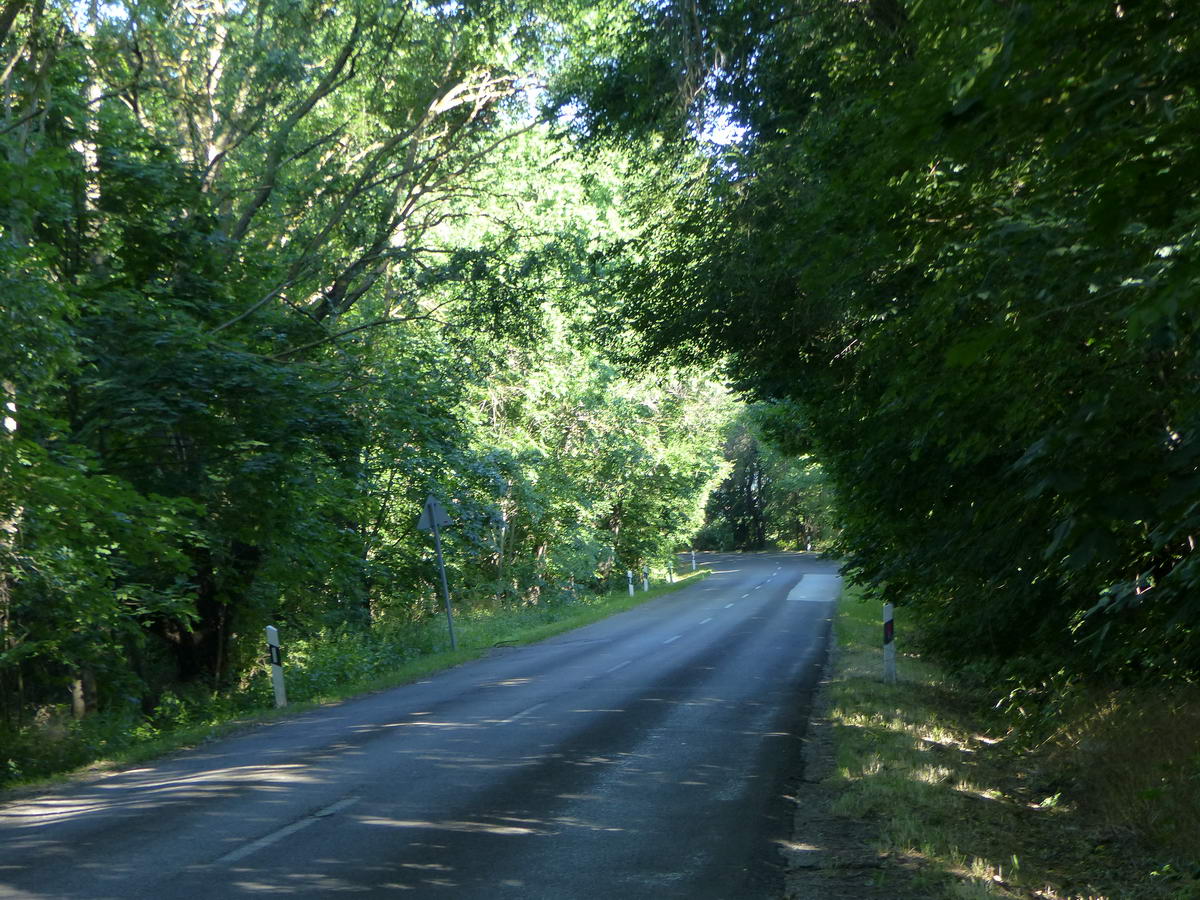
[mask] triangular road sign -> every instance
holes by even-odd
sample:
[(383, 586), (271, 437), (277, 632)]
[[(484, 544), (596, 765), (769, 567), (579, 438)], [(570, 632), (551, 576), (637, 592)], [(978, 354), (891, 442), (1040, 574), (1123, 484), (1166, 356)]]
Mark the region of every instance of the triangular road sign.
[(435, 524), (439, 531), (453, 523), (444, 507), (434, 496), (430, 495), (424, 503), (417, 525), (418, 530), (433, 531)]

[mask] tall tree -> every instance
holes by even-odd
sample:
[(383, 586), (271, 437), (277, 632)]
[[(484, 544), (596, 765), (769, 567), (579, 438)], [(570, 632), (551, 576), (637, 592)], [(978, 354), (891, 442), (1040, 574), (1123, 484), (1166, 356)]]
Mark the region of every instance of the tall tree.
[[(698, 10), (711, 68), (707, 98), (692, 109), (722, 110), (742, 128), (742, 139), (717, 151), (707, 175), (686, 177), (671, 159), (645, 190), (655, 214), (625, 274), (623, 319), (645, 334), (644, 356), (726, 359), (733, 378), (762, 397), (796, 400), (795, 431), (807, 431), (837, 488), (846, 527), (842, 545), (851, 570), (928, 617), (938, 645), (961, 662), (1025, 665), (1030, 672), (1069, 671), (1184, 676), (1200, 668), (1200, 634), (1188, 624), (1195, 607), (1194, 501), (1195, 419), (1196, 188), (1188, 176), (1196, 161), (1195, 10), (1188, 4), (1001, 4), (940, 0), (919, 3), (677, 4), (678, 10)], [(667, 119), (605, 112), (626, 102), (610, 86), (632, 77), (629, 110), (668, 110), (678, 94), (640, 76), (653, 58), (677, 74), (687, 67), (648, 40), (634, 38), (595, 88), (580, 80), (564, 93), (594, 112), (576, 119), (598, 141), (617, 127), (642, 133)], [(673, 140), (703, 138), (702, 130), (675, 127)]]
[(594, 324), (608, 247), (626, 237), (619, 157), (568, 160), (561, 136), (538, 124), (525, 88), (553, 53), (530, 35), (574, 27), (575, 8), (554, 23), (536, 11), (488, 2), (434, 6), (361, 1), (346, 7), (316, 3), (5, 6), (3, 241), (0, 262), (11, 326), (0, 346), (12, 422), (0, 447), (4, 475), (0, 670), (7, 713), (16, 718), (75, 684), (85, 705), (122, 706), (131, 695), (150, 708), (163, 688), (232, 686), (257, 657), (261, 626), (271, 620), (298, 632), (353, 628), (427, 614), (434, 592), (413, 512), (430, 492), (444, 499), (460, 525), (447, 536), (462, 602), (542, 602), (574, 586), (601, 582), (615, 565), (660, 559), (693, 527), (721, 463), (715, 447), (725, 396), (710, 378), (677, 372), (659, 382), (618, 372), (595, 347)]

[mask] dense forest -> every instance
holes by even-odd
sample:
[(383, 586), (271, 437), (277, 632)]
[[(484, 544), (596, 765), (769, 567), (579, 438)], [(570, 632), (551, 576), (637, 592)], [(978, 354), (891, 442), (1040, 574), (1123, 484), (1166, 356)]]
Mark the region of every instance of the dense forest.
[(1200, 672), (1197, 352), (1200, 8), (1183, 0), (1037, 3), (978, 0), (555, 2), (320, 0), (89, 2), (6, 0), (0, 6), (0, 366), (5, 411), (0, 441), (0, 721), (20, 729), (43, 707), (71, 702), (77, 715), (132, 703), (149, 710), (170, 684), (233, 688), (261, 654), (261, 627), (272, 621), (309, 634), (428, 618), (438, 607), (428, 538), (414, 527), (422, 499), (433, 494), (452, 512), (447, 552), (457, 603), (474, 606), (550, 603), (689, 546), (834, 549), (856, 579), (920, 617), (942, 658), (1026, 684), (1091, 679), (1194, 679)]
[[(1194, 679), (1200, 670), (1198, 518), (1200, 390), (1196, 336), (1198, 299), (1200, 7), (1186, 2), (1016, 2), (944, 0), (758, 4), (731, 0), (646, 10), (598, 81), (575, 87), (583, 134), (602, 145), (656, 133), (666, 143), (654, 204), (661, 226), (647, 234), (620, 278), (624, 325), (639, 336), (630, 360), (722, 360), (731, 383), (769, 405), (764, 430), (778, 448), (818, 458), (836, 499), (840, 551), (851, 575), (922, 620), (937, 655), (1018, 687), (1089, 680)], [(677, 147), (722, 128), (737, 137), (714, 156), (706, 178), (671, 179)]]
[(702, 367), (662, 368), (647, 376), (620, 370), (595, 340), (607, 253), (637, 227), (621, 180), (631, 161), (614, 153), (573, 154), (564, 134), (537, 108), (554, 26), (574, 26), (568, 16), (532, 33), (521, 10), (377, 3), (61, 5), (34, 0), (5, 5), (0, 250), (5, 404), (0, 595), (0, 714), (10, 726), (70, 697), (78, 716), (135, 701), (150, 712), (166, 687), (190, 683), (228, 689), (261, 657), (262, 626), (275, 622), (293, 635), (422, 619), (439, 608), (429, 537), (415, 528), (422, 501), (432, 493), (452, 512), (446, 556), (460, 606), (553, 602), (572, 589), (603, 586), (612, 572), (660, 563), (700, 525), (706, 494), (725, 469), (719, 435), (734, 412), (729, 392)]

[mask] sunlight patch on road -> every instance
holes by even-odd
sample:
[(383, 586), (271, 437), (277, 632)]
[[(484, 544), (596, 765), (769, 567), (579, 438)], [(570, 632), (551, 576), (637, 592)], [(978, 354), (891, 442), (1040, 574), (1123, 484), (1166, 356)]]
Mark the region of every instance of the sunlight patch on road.
[[(298, 784), (318, 784), (323, 779), (305, 771), (310, 768), (302, 764), (278, 764), (234, 767), (210, 770), (193, 775), (163, 780), (141, 779), (101, 782), (89, 787), (86, 793), (78, 797), (52, 795), (28, 802), (15, 804), (0, 811), (0, 823), (8, 827), (23, 828), (41, 827), (91, 814), (120, 809), (152, 809), (162, 804), (230, 795), (249, 786), (262, 790), (282, 790)], [(148, 774), (151, 770), (140, 770)]]
[(544, 829), (514, 825), (472, 821), (443, 820), (397, 819), (373, 816), (356, 816), (352, 818), (360, 824), (396, 828), (426, 829), (464, 833), (482, 833), (503, 836), (543, 835), (553, 833)]

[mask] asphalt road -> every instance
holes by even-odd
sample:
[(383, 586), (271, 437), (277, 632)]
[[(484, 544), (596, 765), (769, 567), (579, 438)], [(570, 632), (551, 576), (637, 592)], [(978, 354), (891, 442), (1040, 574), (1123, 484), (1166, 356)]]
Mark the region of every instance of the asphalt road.
[(776, 896), (782, 883), (776, 841), (790, 837), (791, 810), (784, 794), (796, 771), (810, 692), (820, 674), (838, 582), (834, 566), (807, 554), (702, 554), (714, 576), (628, 612), (537, 645), (508, 649), (417, 683), (271, 724), (143, 768), (0, 807), (0, 897), (190, 898), (350, 894), (469, 898), (748, 898)]

